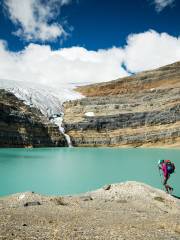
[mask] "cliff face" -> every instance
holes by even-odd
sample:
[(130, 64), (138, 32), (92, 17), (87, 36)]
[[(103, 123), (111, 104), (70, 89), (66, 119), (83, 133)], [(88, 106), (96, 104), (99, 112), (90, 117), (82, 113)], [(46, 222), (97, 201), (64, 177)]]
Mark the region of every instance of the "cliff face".
[(64, 125), (67, 132), (70, 136), (74, 145), (77, 146), (158, 146), (180, 146), (180, 62), (172, 64), (155, 70), (143, 72), (139, 74), (106, 83), (96, 84), (78, 88), (77, 90), (88, 97), (80, 100), (66, 102), (64, 105), (65, 112)]
[(0, 147), (40, 147), (51, 146), (49, 147), (58, 146), (68, 146), (64, 137), (59, 131), (58, 126), (51, 123), (35, 108), (31, 108), (23, 103), (24, 102), (17, 98), (11, 93), (4, 90), (0, 89)]

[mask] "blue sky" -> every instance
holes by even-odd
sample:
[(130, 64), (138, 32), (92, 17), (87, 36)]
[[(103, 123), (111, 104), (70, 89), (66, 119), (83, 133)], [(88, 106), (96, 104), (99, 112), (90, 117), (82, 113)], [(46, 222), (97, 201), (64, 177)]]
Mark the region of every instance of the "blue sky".
[[(11, 21), (7, 9), (1, 8), (0, 17), (0, 38), (6, 40), (9, 44), (9, 50), (16, 51), (23, 49), (29, 42), (34, 42), (42, 44), (46, 43), (50, 44), (53, 49), (57, 49), (61, 47), (82, 46), (89, 50), (93, 50), (109, 48), (113, 46), (123, 46), (126, 42), (127, 36), (132, 33), (139, 33), (147, 31), (150, 29), (156, 30), (158, 32), (166, 32), (176, 37), (180, 35), (180, 1), (175, 1), (164, 8), (159, 12), (156, 10), (155, 5), (152, 0), (102, 0), (74, 0), (61, 7), (61, 12), (50, 21), (63, 24), (64, 28), (69, 35), (65, 38), (60, 36), (52, 41), (43, 41), (36, 39), (28, 41), (24, 40), (23, 37), (18, 37), (12, 34), (20, 26)], [(5, 1), (1, 0), (2, 7), (3, 6)]]
[(8, 79), (19, 81), (38, 82), (42, 84), (56, 87), (79, 85), (107, 81), (121, 77), (127, 76), (131, 73), (135, 73), (160, 67), (180, 60), (180, 0), (0, 0), (1, 5), (0, 16), (0, 79)]
[(127, 37), (131, 33), (138, 33), (153, 29), (159, 32), (166, 32), (172, 35), (178, 36), (180, 32), (179, 24), (180, 26), (180, 1), (176, 1), (175, 6), (166, 8), (160, 12), (155, 11), (154, 5), (149, 2), (145, 0), (106, 0), (102, 1), (94, 0), (83, 0), (77, 5), (73, 7), (76, 9), (72, 10), (73, 6), (67, 6), (63, 14), (68, 15), (68, 8), (70, 11), (69, 17), (69, 21), (74, 27), (74, 32), (72, 32), (72, 38), (65, 42), (65, 46), (78, 45), (76, 44), (83, 45), (87, 48), (91, 49), (108, 48), (114, 46), (120, 46), (124, 45)]

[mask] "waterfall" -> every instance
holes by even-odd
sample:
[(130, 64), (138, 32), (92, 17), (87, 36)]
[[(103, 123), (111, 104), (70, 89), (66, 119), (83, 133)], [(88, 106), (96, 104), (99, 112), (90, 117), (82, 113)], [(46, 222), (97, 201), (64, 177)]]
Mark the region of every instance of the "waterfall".
[(70, 136), (64, 133), (63, 134), (65, 137), (68, 144), (68, 147), (73, 147), (72, 144), (70, 137)]
[(54, 115), (53, 119), (50, 120), (57, 125), (58, 125), (60, 131), (64, 136), (67, 142), (68, 146), (69, 147), (73, 147), (71, 140), (69, 135), (65, 133), (65, 130), (62, 126), (63, 119), (64, 113), (61, 113), (61, 116), (55, 117)]

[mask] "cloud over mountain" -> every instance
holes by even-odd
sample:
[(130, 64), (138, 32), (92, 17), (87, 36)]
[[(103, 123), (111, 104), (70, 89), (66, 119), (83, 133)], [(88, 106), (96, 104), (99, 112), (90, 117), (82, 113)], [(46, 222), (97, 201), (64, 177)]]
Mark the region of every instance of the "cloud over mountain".
[(180, 39), (169, 35), (166, 33), (161, 33), (161, 34), (151, 30), (140, 34), (132, 34), (128, 37), (126, 46), (122, 47), (115, 47), (108, 49), (102, 49), (95, 51), (91, 51), (81, 47), (62, 48), (57, 50), (52, 50), (49, 45), (29, 44), (23, 51), (17, 52), (9, 52), (8, 47), (4, 41), (0, 41), (0, 78), (25, 81), (35, 83), (39, 83), (58, 88), (65, 87), (69, 88), (70, 87), (85, 84), (107, 81), (129, 75), (128, 71), (135, 72), (152, 69), (180, 60)]
[(125, 54), (125, 59), (124, 57), (125, 64), (128, 70), (132, 72), (137, 72), (152, 69), (178, 61), (180, 61), (180, 37), (176, 38), (166, 33), (158, 33), (155, 31), (151, 30), (146, 32), (138, 34), (133, 34), (129, 35), (125, 49), (124, 48)]

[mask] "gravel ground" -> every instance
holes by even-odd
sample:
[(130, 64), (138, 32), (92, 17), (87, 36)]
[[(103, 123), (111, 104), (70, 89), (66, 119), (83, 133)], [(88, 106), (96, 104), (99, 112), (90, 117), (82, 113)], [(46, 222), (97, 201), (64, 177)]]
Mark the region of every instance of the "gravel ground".
[(124, 182), (126, 183), (108, 185), (101, 189), (81, 195), (61, 197), (42, 196), (38, 194), (30, 192), (17, 194), (6, 197), (0, 198), (0, 239), (17, 240), (21, 239), (26, 240), (34, 239), (47, 240), (51, 239), (56, 240), (60, 239), (65, 240), (87, 239), (90, 240), (99, 239), (116, 240), (132, 240), (136, 239), (155, 240), (180, 240), (180, 200), (173, 197), (160, 190), (156, 189), (144, 184), (136, 182)]

